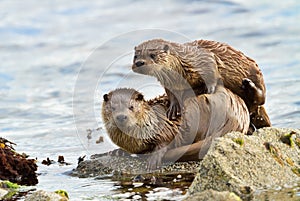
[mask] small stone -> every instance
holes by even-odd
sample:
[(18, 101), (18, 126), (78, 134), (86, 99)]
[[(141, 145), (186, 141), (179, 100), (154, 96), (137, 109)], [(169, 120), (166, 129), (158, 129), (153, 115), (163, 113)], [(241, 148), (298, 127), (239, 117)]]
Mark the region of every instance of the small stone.
[(138, 175), (133, 178), (133, 182), (142, 182), (146, 179), (141, 175)]
[(0, 200), (9, 192), (7, 190), (0, 188)]
[(68, 201), (69, 199), (65, 197), (60, 196), (60, 195), (53, 192), (49, 192), (41, 190), (37, 191), (36, 191), (31, 194), (27, 196), (26, 195), (25, 201)]
[(64, 163), (65, 162), (64, 157), (65, 156), (60, 156), (62, 155), (58, 156), (58, 162), (60, 163)]
[(104, 142), (104, 140), (103, 136), (100, 136), (98, 140), (95, 142), (98, 144)]
[(135, 188), (140, 187), (144, 185), (144, 183), (140, 182), (133, 182), (132, 185), (134, 185)]
[(131, 197), (133, 198), (131, 199), (136, 200), (140, 200), (142, 197), (139, 195), (135, 195)]

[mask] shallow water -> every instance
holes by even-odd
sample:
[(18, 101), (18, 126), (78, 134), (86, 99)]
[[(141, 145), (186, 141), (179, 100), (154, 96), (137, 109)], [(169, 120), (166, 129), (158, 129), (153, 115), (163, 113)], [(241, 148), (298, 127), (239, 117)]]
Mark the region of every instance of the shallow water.
[[(75, 167), (79, 156), (105, 152), (115, 147), (107, 138), (104, 130), (98, 130), (88, 141), (86, 129), (102, 127), (100, 112), (100, 106), (103, 93), (120, 86), (130, 86), (140, 90), (149, 98), (160, 94), (164, 91), (154, 79), (131, 73), (130, 66), (134, 45), (144, 40), (159, 37), (180, 42), (201, 38), (221, 41), (230, 44), (256, 60), (263, 72), (267, 89), (267, 100), (266, 107), (274, 126), (299, 128), (300, 118), (300, 30), (299, 26), (300, 14), (300, 3), (296, 1), (263, 0), (247, 1), (238, 0), (190, 1), (139, 1), (127, 0), (120, 2), (114, 0), (109, 2), (101, 1), (39, 1), (33, 0), (23, 1), (11, 0), (0, 2), (0, 60), (0, 135), (18, 144), (17, 151), (27, 153), (40, 161), (48, 157), (56, 160), (59, 155), (64, 155), (66, 161), (73, 163), (70, 167), (55, 165), (47, 167), (39, 164), (39, 183), (35, 188), (48, 190), (67, 189), (72, 200), (92, 198), (99, 199), (114, 194), (119, 187), (109, 180), (80, 179), (67, 176), (65, 172)], [(104, 143), (99, 144), (95, 143), (99, 136), (104, 136)]]

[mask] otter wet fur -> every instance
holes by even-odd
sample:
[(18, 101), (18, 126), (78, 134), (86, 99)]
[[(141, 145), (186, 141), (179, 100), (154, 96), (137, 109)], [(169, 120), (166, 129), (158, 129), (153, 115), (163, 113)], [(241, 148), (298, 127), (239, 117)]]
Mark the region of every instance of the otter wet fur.
[(207, 93), (214, 93), (219, 78), (220, 76), (226, 88), (230, 89), (234, 93), (240, 96), (245, 102), (251, 115), (251, 123), (257, 128), (271, 126), (271, 123), (263, 105), (265, 103), (266, 91), (262, 73), (255, 61), (237, 50), (226, 44), (214, 41), (202, 40), (198, 40), (191, 42), (181, 44), (167, 41), (160, 39), (154, 39), (142, 43), (135, 47), (135, 53), (132, 68), (134, 72), (153, 76), (157, 78), (165, 88), (167, 94), (170, 100), (170, 106), (167, 111), (168, 118), (171, 119), (181, 115), (181, 105), (184, 99), (186, 89), (192, 88), (196, 94)]
[(142, 94), (133, 89), (123, 88), (117, 89), (108, 93), (103, 96), (102, 115), (103, 121), (107, 132), (112, 141), (121, 148), (128, 152), (138, 154), (151, 153), (148, 159), (148, 169), (154, 169), (162, 164), (160, 163), (166, 160), (171, 161), (182, 160), (180, 161), (197, 160), (203, 157), (207, 151), (213, 139), (232, 131), (239, 131), (243, 133), (247, 133), (249, 126), (249, 112), (244, 102), (241, 98), (222, 86), (216, 86), (215, 93), (188, 97), (184, 102), (184, 111), (182, 115), (175, 120), (169, 120), (166, 114), (166, 110), (169, 106), (169, 102), (166, 96), (161, 96), (152, 100), (146, 101)]
[(179, 132), (178, 127), (166, 117), (164, 107), (158, 104), (151, 106), (144, 99), (143, 95), (135, 90), (133, 89), (121, 88), (113, 91), (103, 96), (104, 99), (102, 107), (102, 116), (105, 127), (109, 136), (114, 143), (127, 152), (139, 154), (152, 152), (156, 147), (166, 143), (170, 143)]

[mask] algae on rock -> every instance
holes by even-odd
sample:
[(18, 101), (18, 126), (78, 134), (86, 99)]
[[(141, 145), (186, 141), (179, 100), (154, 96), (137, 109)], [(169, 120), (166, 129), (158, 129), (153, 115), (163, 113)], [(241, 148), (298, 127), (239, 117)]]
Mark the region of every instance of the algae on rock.
[[(235, 193), (244, 199), (252, 199), (256, 190), (263, 189), (268, 189), (286, 186), (293, 186), (299, 184), (300, 178), (295, 172), (295, 168), (299, 170), (300, 164), (300, 150), (298, 146), (291, 146), (281, 141), (282, 137), (288, 133), (294, 132), (295, 139), (300, 138), (300, 130), (293, 129), (262, 128), (249, 137), (238, 132), (227, 133), (224, 137), (215, 139), (206, 155), (200, 165), (199, 171), (195, 179), (189, 189), (190, 194), (211, 189), (219, 191), (229, 191)], [(235, 142), (235, 139), (242, 139), (243, 146)], [(266, 143), (272, 146), (272, 151), (266, 147)]]

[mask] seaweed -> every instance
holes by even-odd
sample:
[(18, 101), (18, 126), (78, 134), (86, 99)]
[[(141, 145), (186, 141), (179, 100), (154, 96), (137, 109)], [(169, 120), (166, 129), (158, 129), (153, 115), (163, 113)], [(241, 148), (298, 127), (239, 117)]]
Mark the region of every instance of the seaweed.
[(69, 199), (69, 197), (67, 191), (63, 190), (56, 190), (55, 193), (63, 197), (65, 197)]
[(284, 161), (282, 156), (279, 150), (272, 144), (268, 142), (265, 142), (264, 144), (266, 148), (271, 154), (274, 158), (280, 165), (284, 165)]
[(38, 183), (36, 172), (37, 168), (36, 161), (33, 159), (27, 159), (28, 156), (25, 154), (18, 154), (12, 146), (17, 144), (13, 143), (6, 139), (1, 137), (0, 140), (0, 179), (3, 180), (8, 180), (15, 183), (22, 185), (34, 185)]
[(294, 147), (294, 142), (292, 136), (296, 134), (296, 133), (295, 131), (291, 131), (291, 132), (280, 137), (280, 140), (284, 143), (290, 146), (290, 147)]
[(235, 138), (237, 139), (233, 139), (233, 141), (241, 146), (245, 145), (244, 144), (244, 139), (240, 138)]

